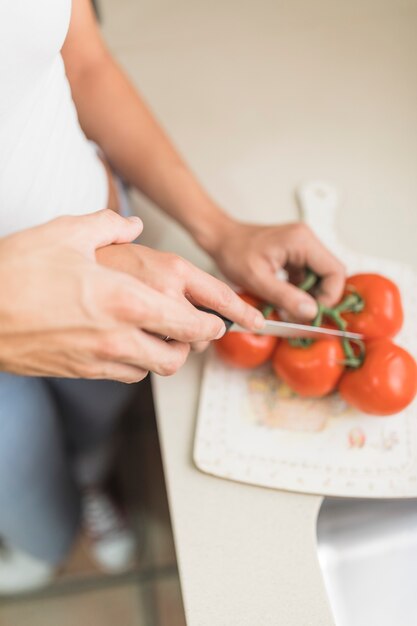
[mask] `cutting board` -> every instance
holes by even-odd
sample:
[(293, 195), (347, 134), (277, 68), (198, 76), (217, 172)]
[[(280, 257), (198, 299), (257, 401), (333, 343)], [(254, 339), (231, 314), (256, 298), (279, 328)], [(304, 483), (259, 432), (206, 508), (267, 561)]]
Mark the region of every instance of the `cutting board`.
[[(275, 377), (269, 364), (248, 372), (224, 365), (211, 348), (207, 355), (204, 367), (194, 447), (194, 460), (197, 467), (204, 472), (226, 479), (272, 488), (334, 496), (394, 498), (417, 497), (417, 401), (396, 416), (384, 417), (367, 416), (346, 405), (337, 394), (318, 400), (300, 399)], [(335, 218), (338, 205), (338, 194), (332, 186), (321, 182), (313, 182), (299, 187), (297, 194), (302, 218), (317, 234), (324, 244), (343, 260), (350, 274), (360, 272), (381, 273), (392, 279), (400, 287), (405, 313), (404, 327), (395, 340), (417, 357), (417, 273), (411, 268), (399, 262), (376, 258), (350, 250), (339, 240), (335, 227)]]

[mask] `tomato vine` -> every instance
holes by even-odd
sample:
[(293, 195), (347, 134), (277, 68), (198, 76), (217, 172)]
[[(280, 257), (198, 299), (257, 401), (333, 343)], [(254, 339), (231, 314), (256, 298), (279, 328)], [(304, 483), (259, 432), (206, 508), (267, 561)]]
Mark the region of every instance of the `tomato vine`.
[[(332, 322), (337, 328), (343, 332), (347, 330), (347, 322), (342, 318), (341, 313), (350, 312), (357, 313), (363, 310), (365, 305), (363, 298), (355, 291), (352, 289), (340, 303), (334, 307), (327, 307), (317, 301), (318, 312), (311, 326), (320, 327), (326, 318)], [(344, 365), (355, 370), (363, 364), (365, 357), (365, 345), (363, 341), (359, 340), (353, 340), (345, 337), (341, 339), (345, 356)], [(319, 284), (319, 277), (313, 270), (307, 268), (305, 277), (298, 287), (305, 292), (309, 292)], [(312, 339), (295, 338), (288, 340), (293, 347), (307, 348), (316, 340)], [(357, 345), (358, 353), (356, 353), (353, 345)]]

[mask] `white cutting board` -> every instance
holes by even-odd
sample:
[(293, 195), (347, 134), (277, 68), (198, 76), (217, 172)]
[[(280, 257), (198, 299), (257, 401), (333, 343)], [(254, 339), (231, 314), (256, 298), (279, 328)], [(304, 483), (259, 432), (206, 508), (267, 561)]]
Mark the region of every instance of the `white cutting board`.
[[(295, 397), (290, 390), (276, 379), (269, 365), (248, 372), (224, 365), (211, 349), (207, 355), (203, 375), (194, 448), (194, 462), (200, 470), (219, 477), (272, 488), (335, 496), (396, 498), (401, 497), (417, 497), (417, 401), (399, 414), (388, 417), (367, 416), (345, 405), (337, 394), (322, 400), (305, 400)], [(398, 262), (372, 257), (349, 250), (339, 241), (334, 227), (338, 196), (335, 188), (320, 182), (313, 182), (301, 187), (297, 194), (303, 220), (312, 227), (320, 238), (346, 265), (349, 273), (366, 272), (381, 273), (392, 279), (400, 288), (405, 312), (405, 326), (395, 340), (417, 357), (417, 273), (411, 268)]]

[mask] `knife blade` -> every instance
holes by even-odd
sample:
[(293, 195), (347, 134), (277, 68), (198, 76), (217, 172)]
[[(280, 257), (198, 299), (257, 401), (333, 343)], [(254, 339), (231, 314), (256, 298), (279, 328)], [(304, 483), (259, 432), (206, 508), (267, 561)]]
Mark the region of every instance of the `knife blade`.
[(316, 339), (336, 337), (356, 340), (360, 340), (364, 338), (362, 334), (330, 328), (317, 327), (310, 325), (300, 324), (292, 322), (288, 322), (271, 320), (265, 320), (265, 327), (256, 331), (249, 331), (231, 320), (222, 315), (218, 312), (205, 307), (197, 306), (200, 311), (218, 316), (224, 321), (228, 332), (241, 332), (246, 333), (250, 332), (254, 334), (265, 335), (269, 335), (286, 338), (311, 338)]

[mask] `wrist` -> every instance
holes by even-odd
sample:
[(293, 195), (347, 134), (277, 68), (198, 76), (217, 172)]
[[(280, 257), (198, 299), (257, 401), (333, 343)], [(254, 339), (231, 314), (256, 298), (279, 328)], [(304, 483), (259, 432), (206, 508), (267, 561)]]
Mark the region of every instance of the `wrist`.
[(190, 233), (197, 244), (206, 252), (211, 256), (215, 255), (221, 244), (221, 241), (226, 233), (235, 225), (236, 221), (217, 206), (213, 204), (208, 212), (206, 217), (200, 216), (197, 222), (189, 229)]

